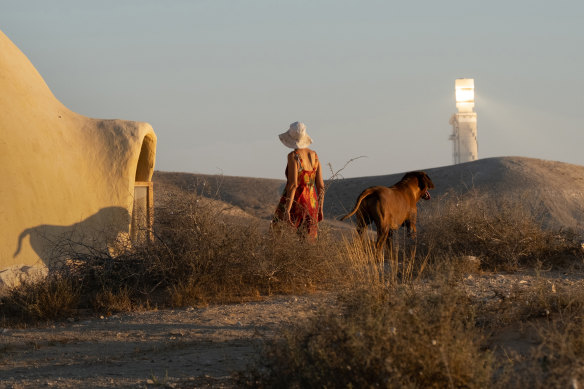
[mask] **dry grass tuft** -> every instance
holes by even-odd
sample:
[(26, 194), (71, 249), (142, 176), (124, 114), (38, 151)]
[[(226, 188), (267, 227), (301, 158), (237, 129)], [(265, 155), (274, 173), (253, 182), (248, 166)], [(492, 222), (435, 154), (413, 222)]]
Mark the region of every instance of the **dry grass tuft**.
[(96, 311), (105, 313), (109, 315), (119, 312), (126, 312), (135, 309), (135, 306), (132, 299), (130, 289), (122, 287), (117, 290), (105, 289), (95, 294), (93, 306)]
[(370, 285), (375, 286), (388, 284), (392, 285), (405, 284), (410, 284), (419, 280), (428, 268), (430, 255), (426, 253), (418, 254), (415, 243), (403, 241), (400, 245), (395, 239), (392, 247), (386, 249), (382, 255), (376, 251), (374, 240), (362, 239), (355, 234), (349, 239), (343, 236), (342, 243), (342, 252), (339, 256), (344, 259), (348, 267), (346, 273), (350, 282), (357, 286)]

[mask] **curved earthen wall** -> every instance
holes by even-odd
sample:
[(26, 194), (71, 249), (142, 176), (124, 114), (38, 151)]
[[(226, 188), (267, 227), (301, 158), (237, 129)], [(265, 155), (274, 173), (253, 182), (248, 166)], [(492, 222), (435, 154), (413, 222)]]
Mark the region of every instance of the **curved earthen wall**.
[(156, 135), (148, 123), (119, 120), (102, 120), (85, 117), (69, 110), (55, 98), (40, 75), (22, 52), (0, 31), (0, 181), (0, 270), (10, 267), (47, 265), (58, 256), (63, 243), (72, 242), (106, 248), (121, 234), (127, 234), (129, 230), (134, 181), (150, 181), (153, 173), (156, 149)]

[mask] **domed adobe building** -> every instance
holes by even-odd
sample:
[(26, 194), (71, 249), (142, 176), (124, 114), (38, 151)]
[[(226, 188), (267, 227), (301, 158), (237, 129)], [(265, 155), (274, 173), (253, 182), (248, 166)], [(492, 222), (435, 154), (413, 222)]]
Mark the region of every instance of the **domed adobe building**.
[(144, 233), (152, 223), (152, 177), (155, 161), (157, 137), (148, 123), (120, 120), (104, 120), (89, 118), (71, 111), (55, 98), (41, 76), (23, 53), (0, 30), (0, 180), (0, 276), (9, 269), (28, 269), (32, 267), (49, 267), (61, 257), (63, 247), (88, 247), (107, 250), (120, 238), (144, 239), (149, 233)]

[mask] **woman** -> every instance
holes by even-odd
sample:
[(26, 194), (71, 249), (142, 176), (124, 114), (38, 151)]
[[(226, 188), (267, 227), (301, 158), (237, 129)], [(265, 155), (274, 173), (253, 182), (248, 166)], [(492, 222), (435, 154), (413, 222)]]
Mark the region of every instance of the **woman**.
[(295, 150), (288, 154), (286, 171), (287, 183), (283, 194), (277, 207), (272, 223), (274, 224), (280, 221), (286, 221), (301, 231), (305, 231), (313, 238), (317, 237), (318, 224), (323, 218), (324, 185), (321, 166), (316, 153), (306, 147), (312, 143), (312, 139), (306, 134), (306, 126), (300, 122), (293, 122), (287, 132), (278, 135), (284, 145)]

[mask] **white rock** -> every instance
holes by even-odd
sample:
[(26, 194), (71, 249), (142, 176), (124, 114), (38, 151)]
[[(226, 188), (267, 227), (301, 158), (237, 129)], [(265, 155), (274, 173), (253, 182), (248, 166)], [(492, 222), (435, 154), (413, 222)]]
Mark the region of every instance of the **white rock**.
[(46, 266), (42, 265), (34, 266), (30, 266), (22, 264), (11, 266), (0, 271), (0, 296), (6, 295), (11, 288), (17, 287), (24, 282), (36, 282), (47, 276), (48, 270)]

